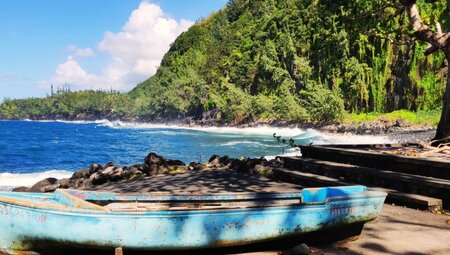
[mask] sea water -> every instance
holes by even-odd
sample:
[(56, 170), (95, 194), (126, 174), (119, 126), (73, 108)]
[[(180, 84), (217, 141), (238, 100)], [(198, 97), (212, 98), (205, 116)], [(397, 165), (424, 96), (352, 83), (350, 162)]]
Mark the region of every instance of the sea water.
[(296, 144), (355, 143), (379, 143), (388, 142), (387, 137), (337, 135), (333, 136), (327, 135), (311, 129), (306, 130), (295, 128), (280, 128), (264, 126), (249, 128), (190, 127), (134, 123), (112, 122), (105, 120), (90, 122), (34, 121), (0, 121), (0, 190), (9, 190), (14, 187), (21, 186), (29, 186), (42, 179), (49, 177), (61, 178), (70, 177), (74, 171), (87, 167), (93, 163), (105, 164), (111, 162), (122, 166), (141, 163), (149, 152), (154, 152), (167, 158), (174, 159), (179, 159), (187, 163), (192, 161), (201, 162), (207, 161), (211, 155), (215, 154), (233, 157), (263, 157), (272, 158), (277, 155), (300, 155), (300, 151), (277, 141), (273, 136), (274, 132), (286, 139), (294, 138)]

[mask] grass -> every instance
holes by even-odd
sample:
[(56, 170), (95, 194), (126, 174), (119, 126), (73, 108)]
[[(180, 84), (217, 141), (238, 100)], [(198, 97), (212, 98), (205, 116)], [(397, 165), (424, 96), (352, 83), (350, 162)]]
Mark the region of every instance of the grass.
[(440, 117), (441, 111), (437, 110), (429, 111), (420, 111), (416, 112), (404, 110), (398, 110), (393, 112), (387, 113), (356, 113), (348, 114), (344, 117), (343, 124), (353, 124), (357, 125), (365, 122), (388, 121), (394, 123), (398, 120), (404, 120), (412, 125), (422, 126), (426, 125), (437, 126)]

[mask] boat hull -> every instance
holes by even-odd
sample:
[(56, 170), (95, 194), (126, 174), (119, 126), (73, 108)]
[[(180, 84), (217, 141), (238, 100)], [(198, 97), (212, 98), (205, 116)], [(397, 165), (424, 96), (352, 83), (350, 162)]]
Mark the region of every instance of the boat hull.
[(297, 205), (238, 209), (216, 210), (180, 211), (163, 211), (126, 213), (67, 210), (47, 210), (0, 202), (0, 249), (6, 251), (51, 249), (56, 247), (101, 248), (107, 249), (118, 247), (137, 250), (179, 250), (222, 247), (232, 246), (292, 237), (303, 234), (337, 228), (348, 225), (361, 225), (365, 222), (375, 219), (380, 212), (386, 195), (377, 193), (368, 195), (367, 191), (358, 195), (342, 196), (322, 202), (310, 202)]

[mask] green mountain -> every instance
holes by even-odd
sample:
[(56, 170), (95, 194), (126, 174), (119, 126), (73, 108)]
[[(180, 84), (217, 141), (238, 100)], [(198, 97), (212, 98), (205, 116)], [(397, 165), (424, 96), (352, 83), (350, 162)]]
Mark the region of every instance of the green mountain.
[[(390, 0), (230, 0), (223, 9), (200, 21), (178, 37), (164, 57), (155, 75), (137, 86), (127, 94), (114, 94), (87, 92), (62, 93), (43, 99), (7, 100), (0, 107), (0, 115), (10, 118), (61, 116), (67, 118), (104, 117), (155, 119), (203, 118), (207, 115), (221, 121), (235, 123), (258, 120), (331, 121), (342, 119), (344, 112), (388, 112), (400, 109), (414, 110), (435, 110), (441, 107), (446, 78), (446, 65), (443, 54), (423, 55), (427, 45), (410, 38), (406, 14)], [(427, 2), (418, 0), (423, 20), (431, 25), (440, 20), (444, 29), (449, 28), (449, 17), (445, 0)]]

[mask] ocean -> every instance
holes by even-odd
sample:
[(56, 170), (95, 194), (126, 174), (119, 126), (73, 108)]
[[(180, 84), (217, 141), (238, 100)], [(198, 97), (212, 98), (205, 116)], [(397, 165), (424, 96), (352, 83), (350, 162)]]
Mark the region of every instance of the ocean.
[(356, 143), (378, 143), (389, 142), (388, 138), (380, 136), (359, 136), (327, 135), (311, 129), (306, 130), (294, 128), (280, 128), (263, 126), (248, 128), (192, 127), (116, 122), (101, 120), (92, 122), (38, 121), (0, 121), (0, 190), (8, 190), (20, 186), (29, 186), (40, 180), (48, 177), (63, 178), (70, 177), (74, 171), (87, 167), (93, 163), (105, 164), (111, 162), (123, 166), (143, 162), (144, 157), (150, 152), (154, 152), (167, 158), (174, 159), (179, 159), (187, 163), (192, 161), (203, 162), (207, 161), (211, 155), (215, 154), (233, 157), (263, 157), (272, 158), (278, 155), (300, 155), (300, 150), (290, 148), (285, 144), (281, 144), (273, 137), (274, 133), (288, 139), (293, 138), (297, 144)]

